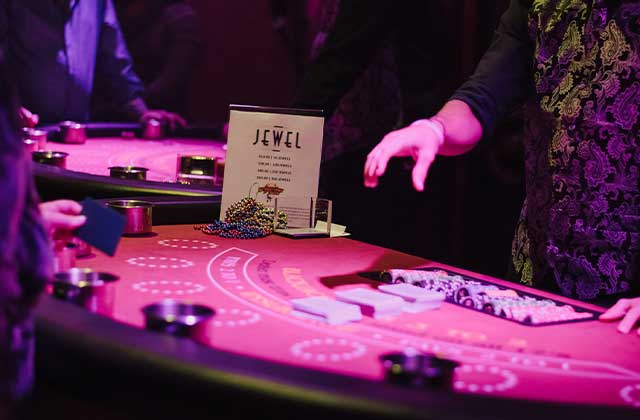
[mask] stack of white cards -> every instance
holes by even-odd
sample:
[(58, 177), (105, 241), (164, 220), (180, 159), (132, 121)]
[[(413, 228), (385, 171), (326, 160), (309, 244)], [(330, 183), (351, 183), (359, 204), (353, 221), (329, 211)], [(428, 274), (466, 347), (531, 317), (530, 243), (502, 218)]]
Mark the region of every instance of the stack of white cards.
[(360, 307), (362, 314), (376, 318), (398, 315), (402, 312), (405, 302), (402, 298), (388, 294), (365, 288), (355, 288), (343, 291), (339, 291), (335, 293), (337, 299), (349, 303), (355, 304)]
[(403, 311), (411, 313), (418, 313), (424, 311), (438, 308), (445, 299), (445, 294), (441, 292), (435, 292), (416, 286), (403, 283), (398, 284), (381, 285), (377, 288), (382, 292), (402, 298), (406, 303), (403, 307)]
[(362, 319), (362, 315), (359, 306), (334, 300), (327, 297), (318, 296), (296, 299), (291, 300), (294, 310), (291, 314), (297, 316), (314, 319), (325, 322), (332, 325), (338, 325), (353, 321), (357, 321)]

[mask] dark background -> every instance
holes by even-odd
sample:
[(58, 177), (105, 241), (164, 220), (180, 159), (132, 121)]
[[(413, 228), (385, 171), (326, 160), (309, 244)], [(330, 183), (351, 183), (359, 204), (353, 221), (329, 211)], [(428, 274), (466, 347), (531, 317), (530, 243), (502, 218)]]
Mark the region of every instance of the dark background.
[[(205, 123), (227, 121), (229, 103), (277, 106), (288, 106), (307, 62), (310, 45), (319, 23), (322, 0), (280, 0), (279, 4), (284, 18), (284, 26), (279, 30), (274, 27), (273, 0), (190, 0), (202, 20), (203, 59), (191, 83), (188, 101), (189, 114), (192, 121)], [(455, 189), (456, 199), (456, 211), (450, 224), (453, 247), (444, 262), (503, 278), (507, 270), (513, 231), (522, 200), (521, 157), (518, 120), (514, 119), (506, 122), (493, 138), (488, 139), (471, 153), (458, 159), (456, 177), (445, 187)], [(460, 83), (471, 74), (483, 52), (489, 44), (498, 20), (508, 4), (508, 0), (442, 0), (457, 3), (458, 17), (448, 26), (453, 30), (462, 30), (459, 45), (455, 45), (457, 61), (450, 64), (452, 72)], [(426, 237), (429, 232), (420, 232)]]

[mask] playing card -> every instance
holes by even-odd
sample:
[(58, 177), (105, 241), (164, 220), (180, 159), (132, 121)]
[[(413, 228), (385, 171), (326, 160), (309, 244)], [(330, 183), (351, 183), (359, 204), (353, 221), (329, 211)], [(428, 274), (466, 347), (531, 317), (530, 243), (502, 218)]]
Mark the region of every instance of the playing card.
[(371, 316), (379, 316), (392, 315), (401, 312), (404, 301), (401, 297), (395, 296), (364, 288), (355, 288), (343, 291), (339, 291), (335, 293), (337, 299), (342, 301), (359, 305), (363, 314)]
[(74, 231), (74, 236), (78, 237), (90, 245), (100, 250), (108, 255), (113, 256), (125, 227), (126, 221), (125, 217), (116, 211), (109, 208), (90, 198), (87, 198), (81, 202), (83, 209), (81, 213), (86, 216), (86, 223), (82, 226)]
[(305, 314), (315, 319), (321, 320), (333, 325), (342, 324), (347, 322), (360, 320), (362, 317), (360, 309), (357, 305), (336, 301), (327, 297), (319, 296), (296, 299), (291, 300), (294, 310), (294, 315)]

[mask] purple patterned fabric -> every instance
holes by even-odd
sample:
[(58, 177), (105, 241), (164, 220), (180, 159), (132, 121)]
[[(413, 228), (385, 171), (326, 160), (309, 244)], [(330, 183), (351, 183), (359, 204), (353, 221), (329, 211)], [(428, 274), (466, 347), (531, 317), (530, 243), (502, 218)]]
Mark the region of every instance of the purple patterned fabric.
[(529, 12), (530, 35), (535, 44), (535, 79), (537, 103), (528, 110), (531, 123), (527, 126), (525, 159), (527, 198), (523, 207), (513, 247), (514, 265), (524, 283), (539, 285), (550, 279), (554, 280), (564, 294), (587, 300), (600, 296), (628, 292), (639, 283), (640, 225), (640, 152), (638, 135), (640, 128), (640, 1), (570, 0), (535, 0)]

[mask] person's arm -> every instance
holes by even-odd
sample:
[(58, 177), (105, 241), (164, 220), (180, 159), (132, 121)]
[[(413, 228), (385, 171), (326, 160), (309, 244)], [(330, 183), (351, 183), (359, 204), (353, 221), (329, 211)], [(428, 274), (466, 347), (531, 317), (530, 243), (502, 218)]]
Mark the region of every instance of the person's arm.
[(146, 104), (141, 99), (144, 89), (143, 84), (133, 70), (132, 60), (127, 48), (115, 11), (112, 0), (105, 0), (105, 8), (101, 24), (100, 37), (98, 45), (96, 69), (97, 75), (103, 84), (108, 87), (116, 102), (123, 105), (127, 114), (133, 119), (138, 121), (147, 110)]
[(155, 119), (166, 123), (172, 131), (177, 125), (186, 126), (186, 121), (177, 114), (163, 110), (149, 110), (142, 97), (144, 90), (143, 84), (133, 70), (131, 58), (118, 22), (112, 0), (106, 0), (104, 15), (98, 48), (96, 68), (105, 85), (109, 87), (117, 103), (122, 104), (124, 113), (132, 119), (143, 123), (148, 120)]
[(198, 17), (190, 6), (178, 3), (166, 10), (162, 19), (168, 19), (168, 44), (164, 55), (165, 59), (160, 72), (155, 80), (148, 81), (144, 96), (147, 103), (152, 107), (175, 101), (176, 96), (184, 92), (191, 74), (200, 58), (202, 48), (200, 36), (200, 27)]
[(482, 125), (485, 137), (490, 136), (499, 121), (518, 104), (534, 94), (533, 68), (534, 52), (534, 45), (530, 38), (528, 23), (529, 2), (525, 0), (511, 0), (509, 7), (502, 16), (490, 47), (484, 54), (472, 76), (452, 95), (451, 99), (456, 99), (467, 103)]
[(388, 34), (397, 11), (402, 6), (391, 1), (349, 0), (341, 0), (336, 20), (324, 44), (316, 57), (309, 65), (293, 102), (293, 107), (324, 109), (325, 118), (330, 118), (344, 95), (363, 72), (380, 46), (381, 42)]
[(480, 123), (466, 103), (458, 100), (450, 100), (432, 119), (415, 121), (412, 125), (392, 132), (386, 135), (378, 145), (368, 154), (364, 170), (365, 186), (373, 188), (377, 186), (379, 177), (384, 174), (389, 160), (393, 157), (409, 156), (414, 158), (415, 164), (412, 173), (412, 181), (414, 188), (418, 191), (423, 191), (428, 170), (438, 154), (443, 155), (459, 155), (472, 149), (481, 139), (483, 131)]
[(378, 183), (378, 178), (384, 174), (389, 159), (396, 156), (412, 156), (416, 162), (412, 175), (413, 187), (422, 192), (428, 170), (437, 155), (459, 155), (471, 150), (487, 133), (492, 131), (496, 121), (513, 106), (530, 94), (532, 85), (532, 75), (531, 71), (533, 52), (527, 29), (527, 19), (528, 7), (525, 0), (512, 0), (508, 9), (502, 17), (491, 47), (484, 55), (473, 76), (454, 94), (449, 102), (432, 119), (416, 121), (409, 126), (387, 134), (379, 144), (369, 153), (364, 170), (365, 187), (375, 187)]

